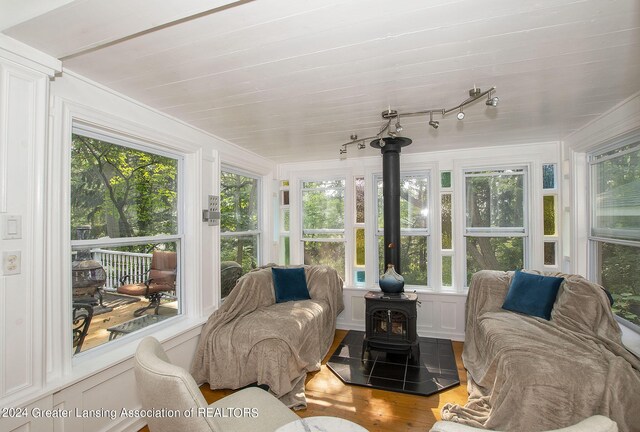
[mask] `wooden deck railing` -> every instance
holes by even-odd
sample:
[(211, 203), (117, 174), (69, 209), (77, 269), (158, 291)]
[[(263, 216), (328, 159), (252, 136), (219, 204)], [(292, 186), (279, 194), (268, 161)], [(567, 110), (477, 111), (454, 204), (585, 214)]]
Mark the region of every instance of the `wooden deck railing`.
[(120, 283), (120, 278), (126, 275), (130, 275), (130, 279), (127, 279), (127, 283), (141, 283), (145, 281), (147, 277), (146, 271), (150, 268), (152, 254), (126, 252), (103, 249), (91, 249), (93, 259), (101, 263), (105, 270), (107, 275), (107, 280), (104, 287), (105, 290), (116, 290)]

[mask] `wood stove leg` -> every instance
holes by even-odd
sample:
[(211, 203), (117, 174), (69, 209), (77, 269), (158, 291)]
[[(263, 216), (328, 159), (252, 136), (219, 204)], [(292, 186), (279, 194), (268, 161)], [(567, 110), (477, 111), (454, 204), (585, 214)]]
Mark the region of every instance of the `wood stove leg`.
[(411, 347), (411, 355), (410, 353), (412, 363), (414, 364), (418, 364), (420, 359), (420, 349), (419, 345), (416, 345)]
[(367, 340), (363, 340), (363, 344), (361, 356), (361, 362), (364, 362), (365, 355), (367, 355), (369, 348), (368, 342)]

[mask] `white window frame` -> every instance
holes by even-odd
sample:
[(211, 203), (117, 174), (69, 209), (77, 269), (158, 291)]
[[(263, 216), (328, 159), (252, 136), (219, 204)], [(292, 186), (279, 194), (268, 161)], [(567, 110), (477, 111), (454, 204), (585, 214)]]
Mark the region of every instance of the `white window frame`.
[[(176, 338), (182, 340), (189, 331), (202, 324), (206, 319), (205, 310), (210, 310), (208, 300), (199, 283), (200, 265), (198, 259), (207, 240), (201, 237), (207, 232), (201, 227), (201, 211), (197, 210), (201, 202), (201, 161), (204, 156), (216, 160), (218, 156), (216, 150), (204, 150), (199, 144), (115, 115), (62, 98), (53, 98), (53, 110), (60, 121), (52, 123), (51, 140), (47, 147), (51, 153), (47, 167), (45, 195), (50, 202), (42, 216), (47, 230), (45, 246), (46, 268), (45, 278), (46, 298), (44, 303), (45, 343), (42, 349), (43, 355), (47, 360), (47, 367), (44, 373), (44, 386), (58, 386), (84, 378), (104, 369), (115, 365), (132, 356), (140, 339), (151, 334), (161, 340)], [(71, 262), (70, 199), (70, 176), (72, 137), (73, 127), (81, 127), (85, 129), (92, 128), (112, 138), (117, 137), (140, 144), (145, 150), (157, 153), (165, 152), (183, 158), (183, 167), (178, 183), (182, 186), (179, 193), (182, 197), (179, 210), (183, 216), (181, 255), (178, 265), (181, 270), (177, 283), (182, 287), (181, 302), (181, 314), (131, 334), (123, 336), (74, 356), (72, 348), (72, 333), (69, 329), (72, 321)]]
[[(152, 147), (139, 140), (130, 137), (126, 137), (114, 131), (107, 131), (78, 121), (73, 123), (71, 133), (76, 135), (80, 135), (123, 147), (167, 157), (177, 161), (177, 230), (176, 234), (149, 236), (92, 239), (82, 240), (70, 240), (70, 255), (74, 250), (83, 249), (102, 248), (148, 244), (176, 243), (176, 250), (178, 258), (178, 263), (176, 279), (176, 296), (178, 300), (177, 316), (183, 315), (184, 311), (183, 303), (184, 297), (182, 271), (182, 265), (184, 261), (183, 252), (185, 238), (184, 233), (184, 156), (179, 153), (156, 147)], [(74, 360), (77, 358), (81, 359), (90, 351), (88, 350), (74, 355)], [(113, 344), (117, 340), (110, 340), (90, 350)], [(160, 323), (164, 325), (175, 317)], [(68, 160), (71, 162), (71, 155)]]
[[(347, 176), (328, 176), (324, 177), (303, 177), (298, 180), (298, 211), (300, 239), (299, 252), (302, 262), (304, 262), (304, 242), (321, 242), (344, 243), (345, 253), (343, 257), (345, 273), (344, 275), (345, 283), (349, 283), (351, 279), (352, 266), (350, 261), (346, 258), (352, 255), (349, 250), (349, 243), (347, 240), (347, 235), (349, 231), (347, 227), (351, 225), (348, 221), (348, 216), (350, 213), (347, 208), (348, 196), (348, 191), (352, 189), (348, 183)], [(305, 188), (304, 184), (308, 182), (323, 182), (326, 181), (340, 181), (344, 182), (343, 191), (343, 204), (345, 212), (342, 229), (304, 229), (304, 204), (303, 195), (305, 191), (313, 191), (322, 190), (325, 188)], [(305, 234), (341, 234), (343, 238), (307, 238)], [(339, 188), (329, 188), (333, 190)]]
[[(467, 254), (466, 237), (523, 237), (523, 265), (526, 269), (529, 264), (529, 229), (530, 209), (529, 205), (530, 195), (529, 181), (530, 183), (530, 169), (529, 165), (515, 164), (511, 164), (487, 166), (465, 167), (462, 171), (462, 183), (459, 187), (462, 199), (463, 209), (461, 218), (463, 222), (462, 234), (463, 238), (462, 245), (463, 276), (464, 286), (468, 288), (467, 275)], [(466, 179), (470, 177), (475, 177), (498, 176), (500, 171), (508, 171), (522, 170), (523, 182), (523, 227), (483, 227), (475, 228), (467, 226), (467, 202)]]
[[(239, 231), (224, 231), (220, 228), (220, 234), (221, 240), (224, 238), (247, 237), (257, 236), (256, 250), (257, 254), (256, 259), (256, 263), (258, 266), (262, 265), (262, 261), (263, 233), (264, 229), (263, 224), (263, 193), (262, 176), (258, 174), (242, 170), (226, 164), (222, 164), (220, 170), (220, 182), (222, 185), (222, 172), (224, 172), (239, 175), (256, 180), (257, 181), (256, 188), (258, 193), (256, 210), (257, 212), (257, 230)], [(222, 187), (220, 187), (220, 191), (222, 191)]]
[[(451, 261), (451, 285), (444, 285), (442, 270), (440, 277), (439, 285), (442, 291), (452, 291), (456, 285), (455, 258), (455, 240), (456, 236), (455, 213), (455, 201), (454, 174), (452, 170), (444, 170), (437, 172), (439, 173), (438, 180), (440, 187), (439, 200), (437, 204), (438, 212), (438, 224), (440, 224), (440, 228), (441, 238), (437, 248), (440, 253), (439, 263), (442, 269), (442, 265), (444, 257), (450, 257)], [(442, 231), (443, 233), (442, 218), (443, 208), (442, 203), (442, 199), (445, 195), (449, 195), (451, 202), (451, 249), (444, 249), (442, 245)], [(442, 173), (449, 172), (450, 174), (450, 181), (451, 183), (449, 187), (442, 187)]]
[[(615, 234), (620, 234), (629, 230), (595, 230), (593, 224), (595, 209), (593, 202), (593, 194), (595, 191), (593, 185), (593, 169), (595, 165), (601, 162), (618, 157), (631, 152), (640, 151), (640, 135), (634, 135), (619, 142), (602, 146), (591, 151), (587, 155), (587, 183), (588, 193), (586, 199), (590, 210), (588, 213), (587, 240), (588, 238), (588, 275), (589, 279), (597, 283), (601, 283), (601, 277), (599, 273), (600, 264), (597, 251), (598, 243), (608, 243), (634, 247), (640, 247), (640, 239), (635, 229), (633, 233), (632, 237), (636, 237), (636, 240), (607, 237), (606, 233)], [(640, 334), (640, 326), (614, 314), (617, 321), (637, 334)], [(627, 146), (630, 146), (626, 150), (606, 156), (602, 156), (608, 153)]]
[[(559, 168), (557, 162), (549, 162), (541, 164), (541, 169), (544, 170), (544, 166), (550, 165), (554, 167), (554, 184), (553, 188), (544, 188), (543, 184), (541, 189), (543, 202), (542, 204), (543, 216), (542, 225), (543, 243), (542, 247), (543, 257), (542, 263), (545, 270), (551, 271), (559, 269), (561, 256), (560, 245), (560, 237), (561, 217), (559, 204), (560, 196), (559, 185), (560, 181), (559, 174)], [(546, 235), (544, 232), (544, 198), (547, 196), (554, 196), (555, 234), (551, 235)], [(544, 261), (544, 247), (545, 243), (551, 243), (554, 245), (555, 253), (555, 262), (552, 264), (546, 264)]]
[[(435, 188), (432, 181), (431, 169), (424, 170), (409, 170), (401, 172), (400, 179), (412, 177), (421, 178), (425, 178), (427, 182), (427, 208), (428, 212), (426, 228), (401, 228), (400, 233), (401, 236), (417, 236), (426, 238), (427, 268), (427, 285), (404, 285), (407, 287), (411, 287), (427, 289), (434, 286), (433, 279), (434, 259), (442, 259), (434, 253), (434, 248), (432, 244), (432, 230), (434, 207), (439, 209), (440, 205), (434, 205), (434, 195), (439, 188)], [(383, 180), (382, 173), (377, 173), (373, 175), (372, 187), (374, 203), (373, 204), (374, 214), (372, 215), (375, 219), (372, 224), (374, 229), (374, 247), (376, 252), (374, 256), (375, 268), (377, 269), (376, 274), (378, 274), (380, 268), (379, 257), (380, 253), (378, 245), (380, 238), (384, 236), (384, 229), (378, 226), (378, 210), (379, 206), (378, 189), (378, 182)], [(379, 274), (374, 283), (378, 283)]]

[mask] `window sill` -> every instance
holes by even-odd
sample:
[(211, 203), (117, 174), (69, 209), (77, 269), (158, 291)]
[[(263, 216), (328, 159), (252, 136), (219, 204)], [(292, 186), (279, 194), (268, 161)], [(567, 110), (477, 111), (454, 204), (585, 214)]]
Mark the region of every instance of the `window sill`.
[(623, 324), (618, 323), (621, 329), (622, 333), (622, 341), (624, 346), (631, 352), (635, 355), (640, 358), (640, 333), (638, 333)]
[[(438, 295), (459, 296), (467, 296), (468, 287), (463, 289), (465, 290), (461, 292), (452, 290), (443, 290), (439, 291), (423, 286), (418, 286), (408, 285), (404, 287), (404, 292), (408, 292), (420, 294)], [(367, 286), (349, 286), (345, 285), (343, 288), (344, 290), (355, 291), (380, 291), (379, 285)]]
[(72, 358), (72, 365), (70, 373), (64, 375), (58, 379), (48, 384), (47, 388), (55, 392), (111, 368), (131, 360), (141, 339), (146, 336), (152, 335), (163, 343), (168, 343), (169, 346), (180, 343), (198, 335), (202, 326), (206, 321), (208, 317), (191, 318), (186, 316), (178, 316), (173, 319), (119, 338), (102, 345)]

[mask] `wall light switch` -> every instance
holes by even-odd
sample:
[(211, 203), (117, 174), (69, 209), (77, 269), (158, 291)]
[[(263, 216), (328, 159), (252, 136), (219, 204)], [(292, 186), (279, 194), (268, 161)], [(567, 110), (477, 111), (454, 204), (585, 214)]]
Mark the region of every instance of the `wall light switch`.
[(2, 274), (6, 276), (7, 275), (21, 274), (21, 251), (2, 251)]
[(2, 227), (2, 238), (6, 240), (11, 239), (20, 239), (22, 235), (22, 219), (20, 215), (3, 215), (1, 223)]

